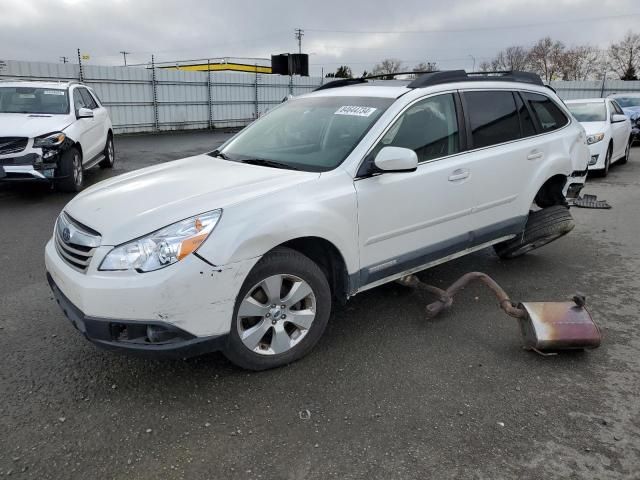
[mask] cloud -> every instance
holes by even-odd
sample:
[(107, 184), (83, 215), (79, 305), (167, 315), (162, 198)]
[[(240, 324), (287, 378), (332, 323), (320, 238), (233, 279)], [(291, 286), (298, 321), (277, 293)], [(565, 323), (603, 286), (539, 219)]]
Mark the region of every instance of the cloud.
[[(570, 45), (588, 43), (603, 48), (620, 38), (640, 21), (640, 7), (630, 0), (465, 0), (434, 1), (430, 0), (327, 0), (321, 2), (305, 2), (298, 0), (171, 1), (165, 0), (58, 0), (0, 0), (0, 59), (58, 61), (60, 56), (75, 58), (77, 48), (91, 55), (91, 64), (121, 64), (120, 50), (131, 51), (130, 62), (147, 62), (153, 52), (158, 61), (200, 58), (233, 57), (268, 57), (272, 54), (298, 50), (292, 30), (297, 27), (304, 28), (303, 50), (311, 54), (312, 74), (334, 70), (340, 64), (348, 64), (358, 73), (385, 57), (400, 58), (408, 68), (421, 61), (437, 61), (442, 68), (470, 68), (473, 57), (478, 62), (491, 57), (499, 50), (513, 44), (531, 45), (540, 37), (550, 35)], [(600, 15), (626, 15), (585, 22), (575, 20)]]

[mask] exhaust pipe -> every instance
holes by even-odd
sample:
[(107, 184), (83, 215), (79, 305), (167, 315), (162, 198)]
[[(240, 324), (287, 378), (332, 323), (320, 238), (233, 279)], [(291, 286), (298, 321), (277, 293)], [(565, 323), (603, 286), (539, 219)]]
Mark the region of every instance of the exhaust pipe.
[(414, 275), (405, 276), (396, 282), (402, 285), (424, 290), (440, 298), (426, 306), (427, 319), (432, 318), (452, 306), (454, 296), (471, 281), (481, 281), (492, 291), (498, 300), (500, 308), (519, 322), (524, 348), (545, 355), (553, 354), (558, 351), (572, 349), (592, 349), (600, 346), (602, 334), (585, 305), (586, 301), (584, 296), (578, 294), (574, 296), (571, 302), (530, 302), (514, 303), (498, 283), (485, 273), (479, 272), (470, 272), (461, 277), (445, 290), (423, 283)]

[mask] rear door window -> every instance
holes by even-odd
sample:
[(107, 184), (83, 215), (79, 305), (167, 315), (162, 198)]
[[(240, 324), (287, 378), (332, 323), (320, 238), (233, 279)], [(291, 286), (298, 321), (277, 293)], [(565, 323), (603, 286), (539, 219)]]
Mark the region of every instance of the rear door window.
[(464, 96), (470, 124), (473, 148), (480, 148), (515, 140), (521, 137), (521, 126), (513, 94), (509, 91), (466, 91)]
[(528, 102), (537, 120), (542, 133), (544, 133), (556, 130), (566, 125), (569, 121), (567, 117), (557, 105), (549, 98), (544, 95), (528, 92), (522, 92), (524, 100)]
[(535, 135), (536, 131), (534, 122), (529, 110), (522, 100), (519, 94), (515, 93), (515, 98), (519, 116), (521, 129), (522, 137), (527, 137)]

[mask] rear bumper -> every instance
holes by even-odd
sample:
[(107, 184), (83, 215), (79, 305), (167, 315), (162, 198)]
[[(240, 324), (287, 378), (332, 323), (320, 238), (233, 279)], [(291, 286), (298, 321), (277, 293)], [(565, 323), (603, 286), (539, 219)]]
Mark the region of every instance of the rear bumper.
[[(72, 325), (78, 330), (89, 340), (95, 344), (106, 349), (167, 358), (186, 358), (220, 350), (225, 346), (227, 339), (227, 335), (203, 337), (197, 337), (168, 323), (153, 321), (139, 321), (95, 318), (87, 316), (64, 295), (47, 271), (47, 279), (55, 299)], [(153, 342), (146, 336), (147, 326), (164, 333), (168, 338), (160, 342)], [(133, 336), (127, 332), (136, 332)]]

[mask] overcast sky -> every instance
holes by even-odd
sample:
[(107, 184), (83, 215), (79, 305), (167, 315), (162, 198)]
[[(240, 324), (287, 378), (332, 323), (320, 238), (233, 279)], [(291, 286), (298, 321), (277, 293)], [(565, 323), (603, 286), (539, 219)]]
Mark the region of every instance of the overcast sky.
[(310, 53), (311, 75), (335, 70), (340, 64), (349, 65), (357, 75), (385, 57), (400, 58), (407, 69), (422, 61), (436, 61), (440, 68), (468, 68), (490, 58), (499, 50), (513, 44), (529, 46), (542, 36), (549, 35), (569, 45), (588, 43), (605, 49), (611, 41), (617, 41), (630, 29), (640, 32), (640, 2), (628, 0), (397, 0), (178, 0), (0, 0), (0, 60), (31, 60), (59, 62), (62, 55), (76, 61), (76, 48), (90, 55), (90, 64), (122, 64), (121, 50), (130, 51), (129, 63), (148, 62), (152, 53), (161, 61), (214, 57), (268, 57), (273, 53), (298, 51), (293, 29), (304, 28), (303, 53)]

